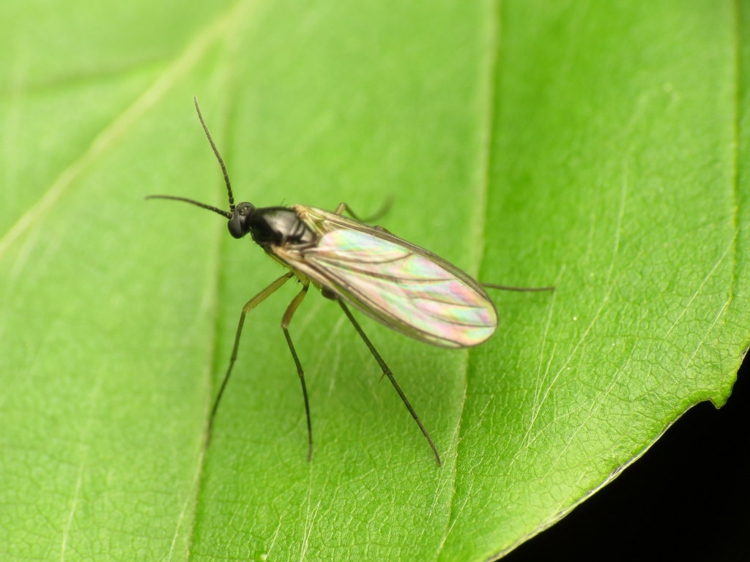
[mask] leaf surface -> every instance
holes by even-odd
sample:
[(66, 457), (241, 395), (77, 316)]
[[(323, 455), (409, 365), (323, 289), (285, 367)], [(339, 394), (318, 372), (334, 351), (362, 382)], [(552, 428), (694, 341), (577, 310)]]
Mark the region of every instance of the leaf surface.
[[(747, 4), (709, 1), (661, 3), (508, 1), (410, 3), (265, 1), (100, 5), (78, 0), (61, 11), (14, 0), (0, 6), (0, 309), (0, 556), (12, 560), (482, 560), (500, 555), (559, 519), (639, 457), (683, 412), (700, 401), (725, 402), (748, 343), (748, 188), (746, 180)], [(192, 109), (195, 94), (231, 175), (236, 198), (260, 206), (304, 204), (333, 210), (341, 200), (366, 217), (393, 196), (392, 210), (379, 222), (391, 232), (435, 252), (484, 281), (519, 286), (556, 285), (555, 293), (493, 293), (501, 321), (487, 345), (455, 352), (411, 341), (362, 317), (364, 326), (442, 451), (444, 465), (438, 468), (419, 430), (338, 307), (311, 290), (289, 328), (307, 377), (315, 442), (314, 459), (307, 463), (305, 418), (300, 386), (279, 324), (298, 287), (290, 282), (247, 317), (237, 365), (218, 414), (210, 448), (202, 446), (212, 399), (226, 367), (242, 305), (284, 271), (249, 240), (234, 241), (218, 216), (184, 205), (142, 199), (149, 194), (179, 195), (226, 208), (222, 178)]]

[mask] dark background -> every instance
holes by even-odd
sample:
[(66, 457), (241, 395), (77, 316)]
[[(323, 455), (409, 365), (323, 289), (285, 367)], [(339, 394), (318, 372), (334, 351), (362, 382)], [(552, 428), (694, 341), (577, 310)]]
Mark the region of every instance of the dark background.
[(725, 406), (718, 410), (711, 403), (701, 403), (693, 408), (674, 424), (650, 450), (612, 482), (579, 506), (554, 526), (528, 541), (502, 560), (510, 562), (561, 560), (605, 560), (609, 562), (638, 560), (642, 558), (690, 561), (750, 561), (750, 437), (749, 433), (750, 365), (749, 354), (741, 368), (731, 396)]

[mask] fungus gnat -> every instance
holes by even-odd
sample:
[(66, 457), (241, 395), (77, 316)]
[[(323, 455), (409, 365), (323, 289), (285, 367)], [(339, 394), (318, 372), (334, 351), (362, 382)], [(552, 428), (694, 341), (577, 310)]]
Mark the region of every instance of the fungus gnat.
[[(270, 256), (289, 270), (246, 303), (242, 310), (228, 367), (211, 410), (207, 441), (210, 437), (217, 410), (237, 357), (242, 328), (247, 314), (294, 276), (303, 287), (288, 306), (282, 318), (281, 326), (296, 367), (301, 384), (305, 407), (308, 435), (308, 461), (312, 457), (313, 440), (308, 397), (303, 369), (287, 328), (312, 283), (328, 299), (337, 302), (393, 386), (429, 444), (440, 466), (441, 460), (437, 448), (419, 417), (395, 379), (394, 375), (352, 314), (348, 305), (386, 326), (419, 341), (442, 347), (459, 348), (475, 346), (487, 340), (497, 328), (497, 312), (484, 287), (518, 291), (546, 291), (554, 287), (522, 288), (480, 283), (463, 271), (440, 257), (392, 234), (381, 227), (364, 224), (344, 202), (333, 212), (302, 205), (259, 208), (248, 202), (235, 203), (226, 166), (208, 130), (196, 100), (194, 102), (201, 124), (222, 171), (228, 195), (229, 212), (182, 196), (152, 195), (147, 199), (166, 199), (186, 202), (227, 217), (229, 233), (238, 240), (248, 234)], [(353, 218), (343, 217), (344, 211)]]

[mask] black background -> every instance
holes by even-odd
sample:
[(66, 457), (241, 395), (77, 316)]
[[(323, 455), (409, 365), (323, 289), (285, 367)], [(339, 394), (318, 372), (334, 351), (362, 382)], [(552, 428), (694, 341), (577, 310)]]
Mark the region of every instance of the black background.
[(749, 433), (750, 361), (746, 358), (728, 402), (719, 411), (711, 403), (702, 403), (694, 407), (675, 423), (649, 451), (614, 480), (555, 525), (522, 545), (502, 560), (510, 562), (520, 562), (568, 559), (581, 560), (631, 561), (643, 558), (689, 561), (750, 561), (750, 437)]

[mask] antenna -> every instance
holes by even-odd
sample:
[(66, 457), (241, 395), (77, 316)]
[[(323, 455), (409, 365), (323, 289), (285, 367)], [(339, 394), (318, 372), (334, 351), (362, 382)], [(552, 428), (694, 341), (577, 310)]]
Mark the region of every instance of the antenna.
[(231, 220), (233, 216), (230, 212), (220, 209), (210, 205), (199, 202), (195, 200), (177, 196), (161, 195), (150, 195), (145, 197), (145, 199), (165, 199), (186, 202), (195, 205), (204, 209), (210, 210), (223, 216), (226, 218)]
[(210, 205), (199, 202), (198, 201), (183, 197), (166, 195), (149, 195), (144, 199), (165, 199), (185, 202), (214, 212), (221, 215), (230, 220), (233, 218), (235, 207), (231, 186), (226, 166), (213, 140), (202, 115), (196, 97), (194, 97), (194, 103), (199, 119), (213, 151), (221, 167), (227, 189), (230, 211), (226, 211)]
[(230, 181), (224, 160), (222, 158), (213, 140), (202, 115), (198, 104), (197, 97), (194, 97), (194, 104), (204, 131), (207, 137), (213, 151), (221, 167), (227, 189), (230, 213), (234, 212), (235, 206)]

